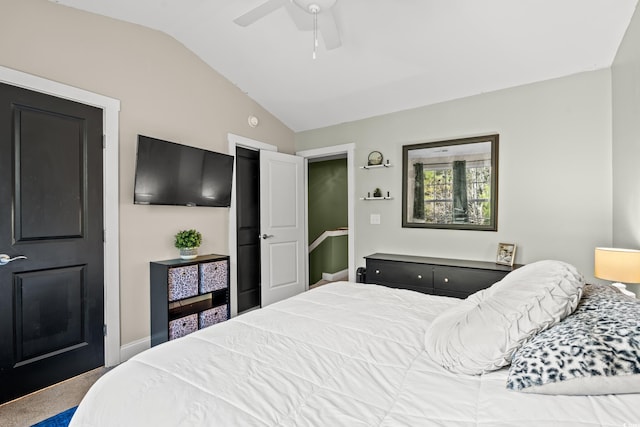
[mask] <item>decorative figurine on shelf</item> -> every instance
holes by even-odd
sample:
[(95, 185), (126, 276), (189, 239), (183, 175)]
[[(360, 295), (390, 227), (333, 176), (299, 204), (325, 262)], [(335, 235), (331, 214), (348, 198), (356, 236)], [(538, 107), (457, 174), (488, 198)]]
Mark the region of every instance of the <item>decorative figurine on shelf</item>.
[(380, 189), (381, 188), (376, 188), (374, 191), (373, 196), (376, 197), (382, 197), (382, 193)]
[(370, 166), (381, 165), (383, 161), (383, 156), (381, 152), (377, 151), (373, 151), (369, 154), (368, 159), (368, 166)]
[(197, 257), (197, 252), (200, 245), (201, 245), (202, 237), (201, 233), (194, 229), (184, 230), (178, 232), (175, 236), (174, 246), (179, 249), (180, 253), (180, 258), (185, 259), (193, 259)]

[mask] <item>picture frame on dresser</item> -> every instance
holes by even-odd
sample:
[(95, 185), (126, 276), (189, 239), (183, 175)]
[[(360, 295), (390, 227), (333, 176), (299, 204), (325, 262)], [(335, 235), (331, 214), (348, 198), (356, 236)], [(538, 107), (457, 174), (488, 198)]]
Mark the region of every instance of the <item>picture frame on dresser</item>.
[(496, 263), (498, 264), (511, 266), (514, 264), (516, 249), (516, 245), (512, 243), (499, 243), (497, 248)]

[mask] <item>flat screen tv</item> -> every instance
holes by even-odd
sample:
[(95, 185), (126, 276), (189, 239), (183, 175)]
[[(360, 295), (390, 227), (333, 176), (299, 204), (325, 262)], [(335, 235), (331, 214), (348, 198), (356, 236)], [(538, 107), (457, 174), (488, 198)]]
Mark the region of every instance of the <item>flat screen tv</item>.
[(230, 207), (231, 197), (233, 162), (233, 156), (139, 135), (138, 140), (134, 195), (134, 204), (159, 205), (171, 205), (225, 207)]

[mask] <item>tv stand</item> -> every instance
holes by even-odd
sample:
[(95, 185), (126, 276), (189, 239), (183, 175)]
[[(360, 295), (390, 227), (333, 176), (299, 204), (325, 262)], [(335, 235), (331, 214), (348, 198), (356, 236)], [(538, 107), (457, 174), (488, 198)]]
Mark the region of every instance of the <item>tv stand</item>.
[(150, 276), (151, 346), (186, 335), (197, 330), (228, 319), (230, 315), (229, 294), (229, 257), (225, 255), (203, 255), (191, 260), (176, 259), (150, 262)]

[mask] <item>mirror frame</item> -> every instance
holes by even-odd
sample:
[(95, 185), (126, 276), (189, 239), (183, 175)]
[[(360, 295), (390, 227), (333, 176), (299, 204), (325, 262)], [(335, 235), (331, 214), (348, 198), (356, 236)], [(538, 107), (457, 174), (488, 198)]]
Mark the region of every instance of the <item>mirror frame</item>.
[[(499, 134), (486, 135), (473, 137), (414, 144), (403, 146), (402, 175), (402, 228), (408, 228), (456, 229), (462, 230), (497, 231), (498, 215), (498, 151)], [(491, 142), (491, 174), (490, 183), (491, 187), (490, 196), (491, 217), (488, 224), (480, 225), (465, 223), (432, 223), (410, 222), (407, 221), (409, 180), (408, 174), (409, 170), (409, 154), (411, 150), (451, 146), (456, 145), (480, 143), (483, 142)]]

